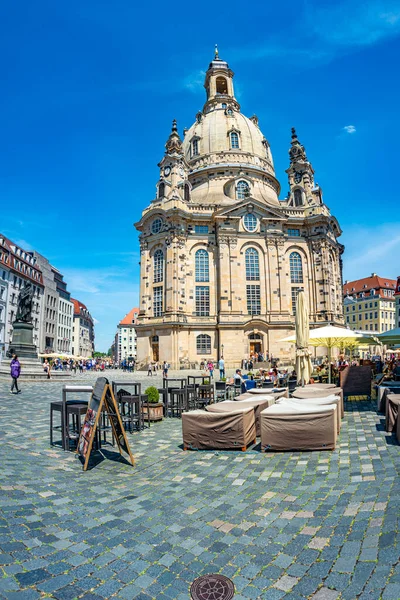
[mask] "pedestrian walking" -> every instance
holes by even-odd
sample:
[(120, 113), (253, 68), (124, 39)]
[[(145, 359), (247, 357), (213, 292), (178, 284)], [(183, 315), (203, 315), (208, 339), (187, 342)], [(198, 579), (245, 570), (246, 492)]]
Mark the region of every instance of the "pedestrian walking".
[(208, 370), (209, 372), (211, 380), (213, 378), (214, 366), (213, 362), (211, 361), (209, 361), (207, 367)]
[(166, 360), (165, 362), (164, 360), (163, 364), (163, 368), (162, 366), (163, 372), (163, 378), (166, 379), (168, 378), (168, 373), (169, 365)]
[(151, 361), (149, 361), (148, 366), (148, 370), (147, 374), (148, 376), (152, 376), (152, 365)]
[(218, 364), (219, 368), (220, 375), (220, 379), (223, 379), (225, 376), (225, 365), (223, 357), (221, 357)]
[(10, 390), (12, 394), (15, 386), (16, 392), (17, 394), (21, 392), (21, 391), (18, 387), (18, 381), (17, 381), (20, 375), (21, 370), (21, 366), (17, 356), (15, 353), (10, 364), (10, 369), (12, 381), (11, 390)]

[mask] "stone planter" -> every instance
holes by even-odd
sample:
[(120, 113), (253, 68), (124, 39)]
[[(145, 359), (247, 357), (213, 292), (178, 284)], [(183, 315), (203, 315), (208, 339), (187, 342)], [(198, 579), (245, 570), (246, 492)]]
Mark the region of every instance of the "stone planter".
[(150, 421), (158, 421), (163, 419), (163, 405), (162, 401), (157, 403), (149, 403), (144, 405), (143, 407), (143, 411), (146, 416), (147, 416), (147, 412), (149, 408), (150, 417)]

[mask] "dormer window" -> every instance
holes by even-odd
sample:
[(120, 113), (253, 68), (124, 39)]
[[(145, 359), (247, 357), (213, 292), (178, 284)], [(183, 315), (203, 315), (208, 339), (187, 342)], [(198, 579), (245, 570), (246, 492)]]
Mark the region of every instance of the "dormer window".
[(223, 108), (221, 109), (226, 109), (227, 108), (227, 104), (226, 103), (222, 103), (221, 107)]
[(236, 188), (236, 197), (238, 200), (247, 198), (250, 194), (250, 189), (248, 183), (245, 181), (239, 181)]
[(191, 146), (191, 155), (192, 157), (200, 155), (199, 154), (199, 147), (198, 140), (197, 138), (193, 140)]
[(233, 111), (232, 108), (228, 108), (226, 111), (226, 115), (228, 116), (232, 116), (233, 115)]
[(231, 132), (230, 135), (230, 143), (231, 149), (239, 149), (239, 136), (237, 132)]

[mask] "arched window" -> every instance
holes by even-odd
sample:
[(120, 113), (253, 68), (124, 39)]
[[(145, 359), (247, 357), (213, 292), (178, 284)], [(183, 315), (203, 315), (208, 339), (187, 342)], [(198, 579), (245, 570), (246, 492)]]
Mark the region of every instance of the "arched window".
[(260, 280), (259, 267), (259, 255), (256, 249), (252, 248), (247, 248), (245, 254), (245, 262), (246, 276), (246, 280)]
[(195, 282), (209, 282), (209, 257), (208, 253), (205, 249), (201, 249), (196, 252), (195, 257)]
[(223, 108), (221, 109), (226, 109), (227, 108), (227, 104), (226, 103), (222, 103), (221, 107)]
[(236, 198), (239, 199), (244, 199), (248, 197), (250, 193), (249, 186), (247, 182), (245, 181), (239, 181), (236, 188)]
[(219, 94), (227, 94), (228, 92), (227, 86), (227, 82), (225, 78), (223, 77), (217, 77), (216, 82), (216, 93)]
[(290, 269), (290, 278), (292, 284), (297, 283), (303, 283), (303, 273), (302, 260), (300, 254), (297, 252), (292, 252), (289, 257)]
[(199, 153), (198, 139), (194, 139), (192, 142), (192, 156), (197, 156)]
[(163, 281), (164, 269), (164, 259), (163, 250), (159, 249), (155, 251), (153, 259), (154, 271), (154, 283), (161, 282)]
[(160, 183), (158, 189), (158, 198), (163, 198), (165, 194), (165, 185), (164, 183)]
[(297, 206), (302, 206), (303, 204), (303, 202), (302, 193), (300, 189), (296, 189), (294, 192), (294, 205)]
[(189, 184), (186, 183), (184, 186), (184, 200), (188, 202), (190, 201), (190, 191)]
[(235, 132), (231, 132), (230, 137), (231, 149), (239, 149), (239, 137), (237, 133)]
[(196, 341), (196, 350), (198, 355), (211, 354), (211, 338), (209, 335), (205, 334), (201, 334), (197, 336)]

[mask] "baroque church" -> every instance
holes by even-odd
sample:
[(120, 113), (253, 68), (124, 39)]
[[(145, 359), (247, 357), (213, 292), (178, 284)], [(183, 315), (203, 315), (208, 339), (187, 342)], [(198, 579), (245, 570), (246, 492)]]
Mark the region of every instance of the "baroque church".
[(338, 241), (342, 229), (323, 199), (322, 190), (314, 180), (314, 171), (305, 149), (292, 128), (288, 170), (289, 192), (285, 199), (279, 200), (280, 185), (276, 177), (270, 145), (261, 131), (257, 116), (247, 117), (242, 114), (234, 93), (233, 72), (217, 52), (205, 75), (206, 101), (202, 111), (196, 115), (194, 124), (180, 136), (174, 120), (165, 153), (159, 165), (160, 173), (154, 198), (135, 227), (139, 230), (141, 255), (140, 306), (137, 327), (137, 357), (139, 363), (167, 360), (173, 369), (198, 364), (203, 360), (224, 358), (227, 367), (239, 366), (242, 358), (254, 352), (269, 353), (284, 360), (289, 358), (294, 348), (279, 340), (293, 333), (297, 294), (304, 289), (308, 302), (310, 325), (343, 324), (341, 256), (344, 248)]

